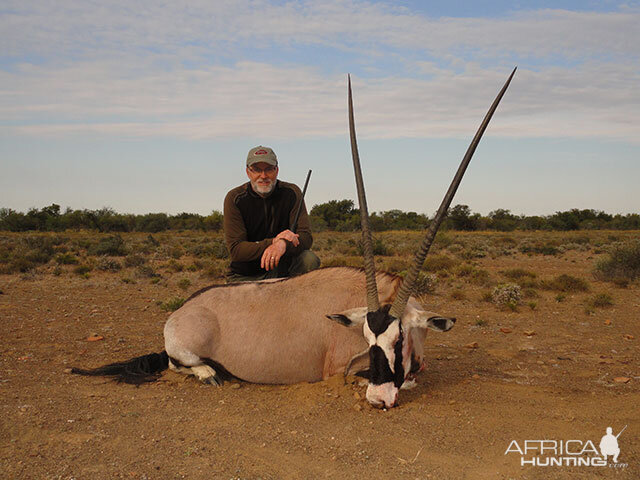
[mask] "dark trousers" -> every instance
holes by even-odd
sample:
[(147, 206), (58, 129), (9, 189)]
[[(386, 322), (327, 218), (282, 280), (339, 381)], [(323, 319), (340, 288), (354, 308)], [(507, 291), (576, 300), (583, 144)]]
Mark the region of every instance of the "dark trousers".
[[(320, 260), (315, 253), (310, 250), (305, 250), (298, 255), (291, 258), (289, 262), (282, 262), (282, 258), (278, 268), (253, 276), (247, 276), (231, 273), (227, 277), (227, 282), (230, 283), (255, 281), (273, 278), (294, 276), (304, 274), (316, 269), (320, 266)], [(286, 268), (286, 271), (282, 271), (281, 267)]]

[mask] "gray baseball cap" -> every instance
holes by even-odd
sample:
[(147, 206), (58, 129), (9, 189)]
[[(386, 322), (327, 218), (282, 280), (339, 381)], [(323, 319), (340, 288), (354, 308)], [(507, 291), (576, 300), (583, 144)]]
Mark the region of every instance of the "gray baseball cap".
[(262, 146), (258, 146), (253, 148), (248, 152), (246, 165), (248, 167), (256, 163), (263, 162), (273, 166), (277, 166), (278, 164), (277, 158), (275, 154), (271, 148)]

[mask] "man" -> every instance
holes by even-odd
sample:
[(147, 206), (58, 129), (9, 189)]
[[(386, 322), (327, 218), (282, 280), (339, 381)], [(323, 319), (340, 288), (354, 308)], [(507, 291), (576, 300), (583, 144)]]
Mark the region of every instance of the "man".
[(612, 455), (613, 457), (613, 462), (617, 463), (618, 458), (620, 451), (617, 440), (622, 431), (615, 437), (612, 433), (612, 427), (607, 427), (606, 431), (606, 435), (602, 437), (599, 445), (601, 453), (605, 461), (607, 460), (607, 456)]
[(231, 256), (230, 273), (228, 277), (229, 282), (250, 281), (303, 274), (319, 267), (320, 261), (316, 255), (309, 250), (313, 242), (306, 208), (303, 201), (296, 234), (289, 229), (294, 219), (302, 194), (296, 185), (278, 180), (278, 163), (276, 155), (270, 147), (257, 146), (249, 151), (246, 163), (246, 173), (250, 181), (233, 189), (226, 195), (224, 203), (224, 226), (225, 240)]

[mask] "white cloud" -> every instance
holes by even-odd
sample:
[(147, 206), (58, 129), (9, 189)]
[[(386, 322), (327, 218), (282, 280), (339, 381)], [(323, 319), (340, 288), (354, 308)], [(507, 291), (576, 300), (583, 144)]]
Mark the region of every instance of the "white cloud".
[[(9, 2), (0, 13), (0, 43), (5, 61), (18, 60), (0, 71), (0, 113), (5, 131), (31, 135), (60, 135), (83, 132), (140, 137), (221, 138), (248, 136), (281, 138), (342, 136), (346, 128), (346, 79), (328, 67), (345, 52), (363, 74), (353, 77), (359, 136), (380, 138), (468, 136), (474, 131), (515, 61), (522, 65), (490, 129), (494, 136), (532, 136), (602, 137), (637, 142), (636, 127), (640, 119), (638, 55), (640, 11), (632, 9), (603, 13), (548, 10), (519, 13), (499, 18), (427, 18), (382, 4), (357, 1), (290, 2), (275, 6), (266, 1), (204, 1), (196, 2), (44, 2)], [(243, 60), (246, 48), (263, 51), (274, 62)], [(326, 48), (327, 58), (305, 57), (301, 44)], [(400, 58), (405, 70), (386, 71), (382, 65), (390, 59)]]
[(83, 55), (97, 51), (116, 54), (124, 51), (165, 50), (171, 52), (238, 45), (244, 42), (252, 46), (311, 44), (346, 48), (376, 45), (415, 49), (440, 55), (457, 50), (492, 56), (508, 54), (538, 57), (562, 55), (572, 58), (588, 55), (638, 55), (640, 10), (634, 7), (614, 12), (577, 12), (562, 10), (528, 11), (498, 18), (429, 18), (379, 3), (351, 0), (288, 2), (277, 6), (265, 1), (236, 1), (164, 2), (142, 0), (134, 3), (122, 1), (99, 2), (93, 1), (78, 2), (10, 1), (1, 13), (0, 28), (4, 55)]
[[(184, 138), (223, 138), (245, 136), (283, 138), (340, 136), (346, 131), (346, 77), (327, 76), (315, 69), (304, 67), (278, 67), (245, 61), (232, 67), (210, 67), (206, 69), (171, 72), (150, 71), (129, 75), (107, 63), (76, 64), (60, 70), (30, 67), (14, 74), (2, 74), (0, 81), (12, 94), (0, 97), (0, 115), (13, 125), (9, 130), (32, 135), (88, 132), (132, 136), (170, 136)], [(491, 126), (492, 135), (512, 137), (564, 136), (569, 137), (602, 137), (637, 142), (637, 125), (640, 121), (640, 101), (636, 88), (640, 75), (632, 66), (587, 64), (577, 68), (550, 67), (537, 72), (520, 68)], [(370, 79), (353, 77), (358, 132), (361, 137), (387, 138), (410, 137), (467, 137), (473, 133), (509, 72), (483, 69), (471, 64), (464, 74), (441, 71), (428, 80), (393, 77)]]

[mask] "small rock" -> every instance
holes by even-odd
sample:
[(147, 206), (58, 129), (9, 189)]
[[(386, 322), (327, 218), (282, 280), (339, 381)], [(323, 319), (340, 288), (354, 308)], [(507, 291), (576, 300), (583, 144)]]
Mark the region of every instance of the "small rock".
[(528, 336), (532, 336), (536, 335), (536, 332), (532, 330), (526, 330), (522, 333), (524, 333), (524, 335)]
[(360, 403), (356, 403), (353, 405), (353, 409), (355, 409), (357, 411), (361, 411), (362, 409), (362, 405)]
[(353, 395), (356, 400), (360, 400), (361, 399), (361, 395), (357, 392), (353, 392), (355, 393)]
[(507, 334), (512, 332), (512, 329), (507, 327), (502, 327), (501, 329), (500, 327), (500, 332)]
[(610, 319), (606, 319), (604, 322), (604, 325), (608, 325), (607, 326), (611, 324), (611, 320)]
[(451, 405), (455, 404), (457, 402), (454, 400), (450, 400), (449, 403)]
[(467, 344), (464, 346), (465, 348), (474, 349), (478, 348), (478, 342), (473, 342), (468, 344)]
[(104, 340), (104, 337), (99, 335), (92, 335), (94, 336), (90, 336), (85, 339), (89, 342), (94, 342)]
[(71, 374), (72, 372), (72, 368), (65, 368), (64, 371), (65, 374)]
[(623, 337), (627, 340), (633, 340), (634, 338), (634, 336), (630, 334), (627, 334)]
[(480, 377), (481, 376), (477, 374), (473, 374), (472, 377), (474, 379), (479, 379)]
[(232, 383), (230, 388), (235, 389), (239, 389), (241, 388), (241, 384), (239, 383)]
[(630, 377), (615, 377), (614, 380), (614, 382), (619, 383), (627, 383), (631, 380)]

